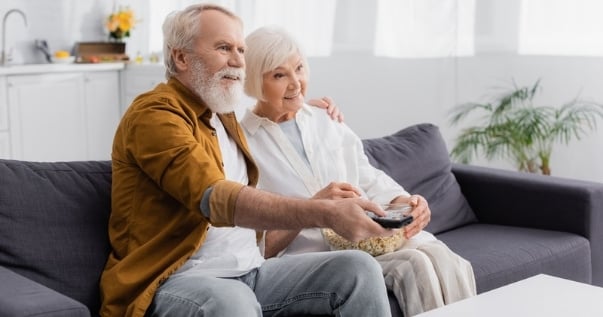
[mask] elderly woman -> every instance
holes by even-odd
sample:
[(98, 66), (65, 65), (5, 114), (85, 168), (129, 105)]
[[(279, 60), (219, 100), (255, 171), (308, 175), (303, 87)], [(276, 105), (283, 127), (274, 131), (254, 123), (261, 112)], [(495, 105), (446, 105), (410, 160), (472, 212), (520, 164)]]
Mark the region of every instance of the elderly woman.
[[(411, 195), (385, 173), (371, 166), (363, 150), (361, 140), (344, 124), (333, 120), (321, 109), (307, 106), (304, 102), (308, 78), (308, 64), (298, 45), (290, 35), (278, 28), (264, 27), (253, 32), (246, 39), (247, 49), (245, 55), (247, 69), (245, 92), (257, 100), (255, 107), (247, 112), (241, 122), (254, 157), (260, 169), (259, 188), (289, 196), (342, 199), (361, 196), (379, 203), (408, 203), (414, 206), (411, 212), (415, 220), (403, 230), (407, 241), (401, 248), (393, 252), (375, 257), (382, 266), (386, 285), (396, 296), (405, 316), (411, 316), (474, 295), (476, 291), (472, 267), (470, 263), (451, 251), (447, 246), (432, 235), (422, 230), (429, 222), (430, 212), (427, 202), (419, 195)], [(265, 239), (265, 257), (330, 250), (318, 228), (299, 231), (267, 231)]]

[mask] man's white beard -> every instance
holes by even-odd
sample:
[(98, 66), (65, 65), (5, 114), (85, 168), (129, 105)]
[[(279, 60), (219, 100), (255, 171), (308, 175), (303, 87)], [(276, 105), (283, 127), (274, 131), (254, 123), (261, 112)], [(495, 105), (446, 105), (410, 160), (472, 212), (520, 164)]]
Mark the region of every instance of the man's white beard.
[[(193, 72), (192, 78), (192, 82), (195, 88), (195, 92), (203, 99), (212, 112), (219, 113), (224, 113), (233, 112), (238, 105), (243, 94), (243, 88), (242, 84), (245, 76), (244, 70), (237, 68), (229, 68), (223, 69), (214, 74), (210, 74), (202, 60), (200, 58), (194, 57), (191, 68)], [(226, 75), (233, 77), (238, 77), (239, 81), (234, 81), (229, 85), (225, 87), (222, 85), (221, 80)]]

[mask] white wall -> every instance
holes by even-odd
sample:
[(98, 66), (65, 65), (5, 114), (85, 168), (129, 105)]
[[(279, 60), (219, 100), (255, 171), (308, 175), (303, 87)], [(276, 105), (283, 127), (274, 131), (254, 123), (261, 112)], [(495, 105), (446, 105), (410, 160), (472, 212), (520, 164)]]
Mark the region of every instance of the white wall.
[[(345, 114), (347, 123), (363, 138), (376, 137), (392, 133), (411, 124), (429, 122), (439, 125), (450, 149), (457, 129), (448, 125), (446, 113), (456, 104), (471, 101), (483, 101), (493, 87), (508, 86), (513, 77), (519, 85), (532, 85), (537, 78), (542, 78), (541, 104), (559, 105), (575, 97), (579, 93), (582, 98), (603, 102), (603, 58), (520, 56), (515, 54), (517, 46), (517, 9), (521, 0), (477, 0), (476, 56), (463, 58), (409, 59), (377, 58), (371, 54), (371, 36), (375, 21), (375, 0), (356, 0), (352, 1), (338, 1), (338, 5), (333, 56), (326, 58), (310, 58), (311, 76), (309, 97), (328, 95), (334, 98)], [(75, 41), (105, 40), (106, 36), (102, 27), (103, 20), (112, 8), (114, 2), (102, 0), (2, 0), (0, 4), (0, 16), (11, 8), (19, 8), (27, 13), (29, 25), (25, 29), (19, 17), (13, 16), (8, 21), (7, 44), (18, 46), (27, 61), (44, 59), (32, 47), (34, 38), (46, 38), (53, 49), (69, 49)], [(568, 146), (558, 146), (552, 155), (552, 175), (603, 182), (603, 131), (603, 122), (600, 122), (598, 132)], [(148, 28), (145, 24), (144, 16), (148, 10), (148, 0), (129, 0), (117, 2), (123, 5), (129, 4), (143, 20), (137, 26), (128, 42), (128, 51), (131, 55), (139, 51), (146, 53)], [(506, 163), (479, 161), (475, 164), (514, 169)]]
[[(329, 95), (335, 99), (346, 115), (346, 122), (362, 137), (376, 137), (392, 133), (411, 124), (430, 122), (439, 125), (450, 149), (458, 128), (452, 128), (448, 123), (447, 112), (458, 103), (472, 101), (485, 101), (488, 94), (494, 92), (493, 87), (510, 87), (512, 77), (520, 85), (531, 85), (540, 77), (543, 89), (536, 102), (542, 105), (560, 105), (571, 100), (579, 94), (584, 99), (603, 102), (603, 58), (538, 57), (534, 56), (528, 57), (502, 55), (454, 59), (434, 59), (412, 60), (388, 59), (365, 56), (339, 56), (335, 58), (320, 58), (310, 59), (311, 73), (309, 96)], [(603, 121), (601, 121), (598, 130), (587, 137), (567, 145), (558, 145), (551, 156), (552, 175), (603, 182), (603, 150)], [(479, 161), (474, 164), (514, 169), (514, 167), (502, 162), (489, 163), (484, 161)]]
[[(476, 0), (475, 56), (458, 58), (407, 59), (379, 58), (371, 54), (371, 37), (365, 30), (373, 30), (375, 21), (369, 13), (374, 12), (374, 2), (367, 0), (338, 2), (338, 22), (335, 35), (339, 49), (330, 58), (310, 58), (311, 77), (309, 93), (311, 97), (326, 95), (333, 97), (345, 113), (347, 123), (363, 138), (377, 137), (395, 132), (409, 125), (424, 122), (430, 122), (439, 125), (450, 150), (460, 127), (450, 127), (447, 114), (457, 104), (473, 101), (486, 101), (495, 93), (501, 93), (493, 88), (510, 88), (513, 80), (520, 86), (532, 85), (537, 79), (541, 79), (542, 90), (536, 102), (540, 105), (560, 105), (578, 96), (582, 99), (603, 103), (603, 57), (520, 56), (516, 54), (518, 43), (518, 28), (520, 0)], [(551, 157), (552, 174), (556, 176), (603, 182), (603, 139), (603, 121), (599, 121), (598, 130), (580, 140), (567, 145), (557, 145)], [(490, 162), (479, 160), (472, 164), (511, 169), (516, 168), (507, 162)]]

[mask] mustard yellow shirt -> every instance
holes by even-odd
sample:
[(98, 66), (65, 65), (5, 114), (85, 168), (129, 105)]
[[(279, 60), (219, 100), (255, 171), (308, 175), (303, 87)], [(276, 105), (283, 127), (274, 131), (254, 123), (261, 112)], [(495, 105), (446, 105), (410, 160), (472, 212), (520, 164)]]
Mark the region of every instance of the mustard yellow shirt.
[[(151, 302), (159, 284), (182, 265), (204, 242), (209, 222), (216, 226), (232, 226), (235, 202), (243, 184), (225, 180), (221, 154), (215, 131), (209, 123), (211, 113), (204, 103), (177, 80), (172, 78), (165, 84), (161, 84), (151, 91), (137, 97), (124, 115), (115, 134), (112, 156), (112, 209), (109, 221), (109, 238), (113, 248), (100, 281), (100, 287), (102, 299), (101, 316), (143, 316)], [(258, 170), (250, 155), (246, 140), (233, 112), (219, 116), (226, 130), (244, 154), (250, 185), (255, 186), (258, 179)], [(214, 187), (209, 199), (210, 219), (206, 219), (200, 211), (200, 202), (205, 190)]]

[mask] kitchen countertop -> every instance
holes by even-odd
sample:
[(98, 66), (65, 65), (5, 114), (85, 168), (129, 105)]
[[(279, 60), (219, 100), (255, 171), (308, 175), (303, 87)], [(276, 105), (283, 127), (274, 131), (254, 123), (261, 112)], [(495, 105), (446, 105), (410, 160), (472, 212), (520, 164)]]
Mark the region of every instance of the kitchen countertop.
[(165, 66), (163, 62), (159, 62), (161, 63), (143, 63), (139, 64), (135, 63), (128, 63), (126, 64), (126, 68), (135, 69), (156, 69), (158, 68), (163, 69)]
[(96, 71), (121, 70), (125, 68), (125, 63), (121, 62), (116, 62), (114, 63), (94, 63), (80, 64), (76, 63), (66, 64), (34, 64), (18, 65), (0, 66), (0, 76), (5, 75), (18, 75), (31, 74), (50, 73), (73, 72)]

